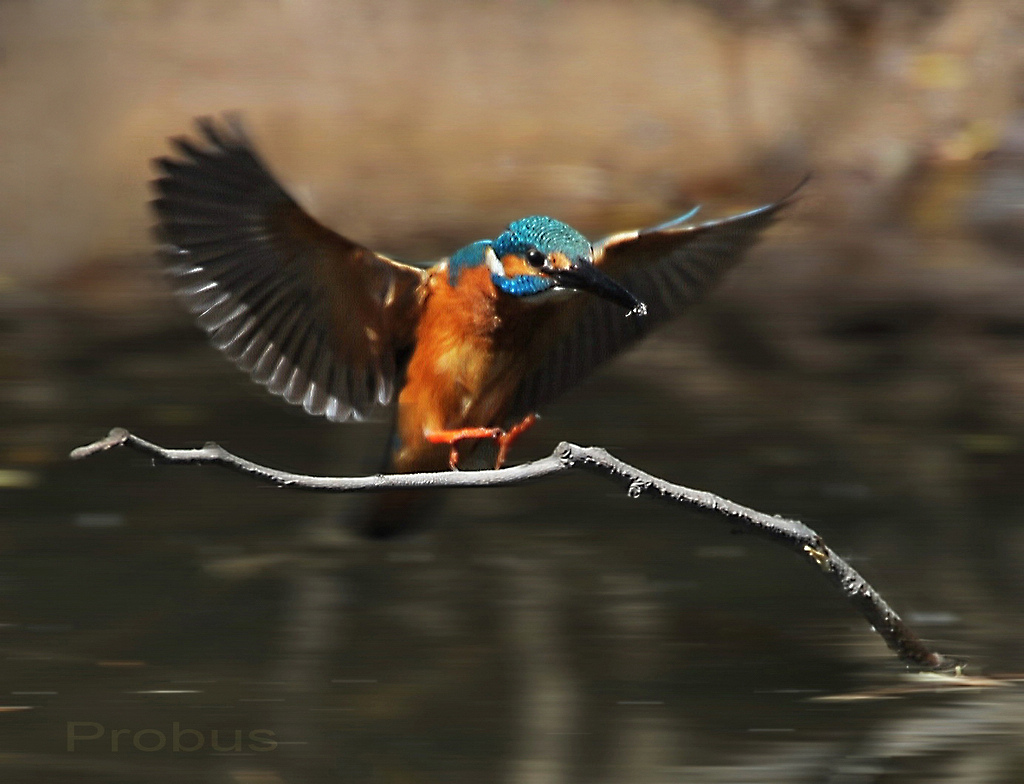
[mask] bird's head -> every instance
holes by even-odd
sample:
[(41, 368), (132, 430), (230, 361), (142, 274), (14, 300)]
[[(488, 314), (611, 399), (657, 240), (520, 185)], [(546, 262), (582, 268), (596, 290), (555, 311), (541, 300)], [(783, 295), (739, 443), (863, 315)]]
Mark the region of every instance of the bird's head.
[(495, 286), (501, 291), (512, 296), (526, 298), (561, 289), (586, 291), (618, 304), (632, 312), (642, 312), (645, 306), (634, 295), (595, 266), (592, 246), (584, 236), (566, 224), (546, 216), (531, 216), (513, 222), (488, 248), (486, 259)]

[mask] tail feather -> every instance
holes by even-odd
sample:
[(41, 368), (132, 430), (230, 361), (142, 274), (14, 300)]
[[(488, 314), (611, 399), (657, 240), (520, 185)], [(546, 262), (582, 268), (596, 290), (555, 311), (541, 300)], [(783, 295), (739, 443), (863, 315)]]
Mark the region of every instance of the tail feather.
[[(441, 506), (445, 495), (442, 491), (404, 489), (387, 491), (371, 495), (347, 521), (349, 526), (361, 535), (373, 540), (386, 540), (414, 533), (428, 526)], [(421, 455), (418, 460), (398, 464), (397, 459), (401, 446), (397, 427), (398, 411), (395, 407), (391, 421), (391, 428), (386, 450), (378, 470), (385, 474), (440, 470), (446, 469), (446, 464), (442, 449), (437, 455)], [(407, 356), (399, 356), (398, 386), (404, 385)]]
[(375, 495), (369, 508), (364, 510), (362, 518), (356, 521), (356, 530), (368, 538), (378, 540), (386, 540), (413, 533), (429, 525), (436, 512), (442, 505), (444, 492), (434, 490), (411, 490), (405, 489), (388, 491)]

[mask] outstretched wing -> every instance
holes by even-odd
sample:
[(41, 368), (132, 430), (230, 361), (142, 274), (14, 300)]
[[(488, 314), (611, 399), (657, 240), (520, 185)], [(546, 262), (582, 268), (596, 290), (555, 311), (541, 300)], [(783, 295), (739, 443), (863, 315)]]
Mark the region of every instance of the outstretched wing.
[(236, 117), (220, 125), (207, 118), (196, 121), (203, 140), (172, 139), (178, 156), (158, 158), (153, 162), (162, 175), (152, 183), (158, 197), (152, 203), (159, 221), (156, 231), (164, 246), (160, 257), (179, 295), (214, 344), (255, 381), (310, 413), (337, 421), (363, 416), (376, 405), (386, 405), (393, 395), (397, 353), (411, 344), (421, 301), (419, 289), (426, 273), (382, 256), (323, 227), (299, 207), (263, 164)]
[(793, 199), (794, 192), (782, 200), (738, 215), (694, 225), (685, 224), (696, 212), (651, 228), (612, 235), (594, 245), (594, 262), (646, 304), (646, 316), (627, 315), (621, 306), (593, 296), (576, 296), (574, 306), (564, 310), (559, 335), (537, 369), (526, 377), (517, 392), (510, 415), (517, 418), (558, 397), (602, 363), (680, 313), (704, 295), (723, 275), (741, 260), (745, 252)]

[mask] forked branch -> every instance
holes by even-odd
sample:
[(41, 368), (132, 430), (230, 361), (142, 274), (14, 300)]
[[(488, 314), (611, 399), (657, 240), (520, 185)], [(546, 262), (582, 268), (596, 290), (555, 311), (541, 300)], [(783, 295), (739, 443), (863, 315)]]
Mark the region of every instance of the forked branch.
[(494, 470), (378, 475), (359, 477), (326, 477), (305, 475), (276, 470), (245, 460), (210, 442), (198, 449), (167, 449), (140, 438), (121, 428), (114, 428), (106, 438), (73, 450), (70, 457), (77, 460), (122, 445), (169, 463), (213, 463), (282, 487), (329, 492), (369, 492), (400, 488), (422, 489), (511, 486), (581, 467), (623, 484), (630, 497), (652, 496), (724, 517), (742, 530), (762, 535), (796, 552), (825, 575), (905, 663), (933, 671), (958, 671), (962, 663), (931, 650), (905, 623), (864, 578), (826, 545), (821, 536), (799, 521), (768, 515), (715, 495), (670, 483), (622, 462), (603, 449), (561, 442), (550, 456), (526, 464)]

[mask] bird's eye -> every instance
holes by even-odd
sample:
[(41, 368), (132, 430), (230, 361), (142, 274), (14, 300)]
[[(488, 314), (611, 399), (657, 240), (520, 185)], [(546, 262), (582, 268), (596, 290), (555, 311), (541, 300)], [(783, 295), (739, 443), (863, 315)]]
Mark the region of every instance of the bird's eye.
[(538, 269), (542, 267), (546, 261), (546, 257), (543, 253), (533, 247), (526, 254), (526, 261), (533, 267)]

